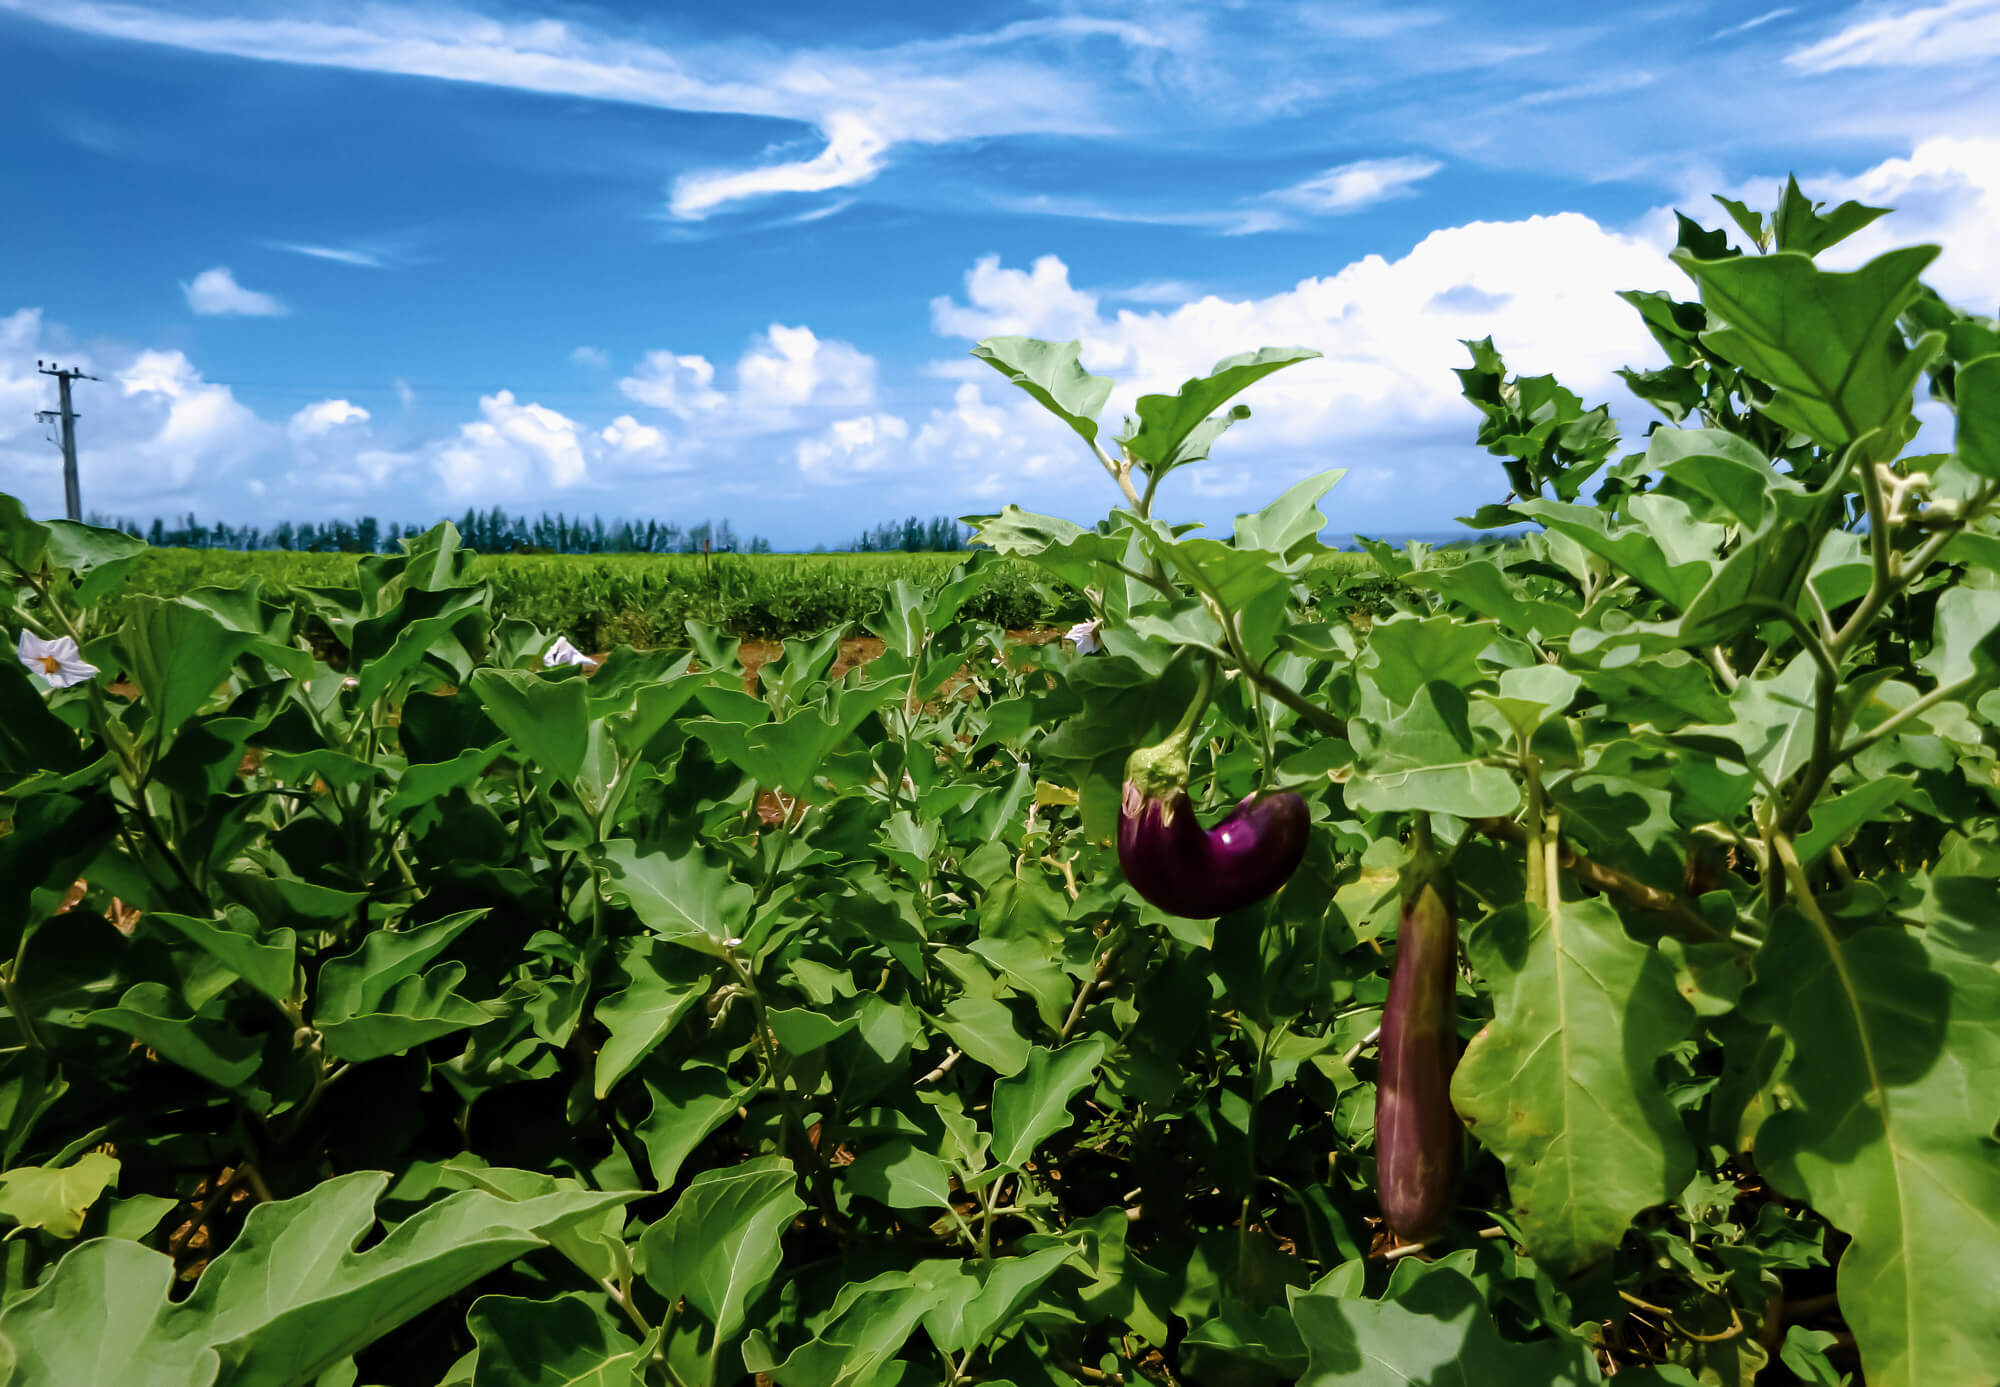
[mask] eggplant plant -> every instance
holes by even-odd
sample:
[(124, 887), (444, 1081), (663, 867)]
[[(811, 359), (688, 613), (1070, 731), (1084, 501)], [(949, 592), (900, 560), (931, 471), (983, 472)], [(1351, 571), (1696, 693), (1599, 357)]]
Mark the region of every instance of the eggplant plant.
[(1118, 502), (1092, 526), (1014, 508), (974, 519), (981, 542), (1089, 610), (1082, 649), (1009, 642), (985, 553), (930, 583), (889, 582), (866, 625), (885, 653), (835, 676), (845, 625), (793, 639), (749, 677), (736, 632), (689, 620), (672, 645), (577, 662), (543, 612), (499, 601), (448, 524), (356, 564), (351, 582), (130, 592), (137, 540), (0, 505), (0, 850), (0, 1387), (470, 1387), (1050, 1383), (1843, 1384), (1986, 1387), (2000, 1380), (2000, 897), (2000, 322), (1951, 308), (1922, 282), (1935, 248), (1896, 249), (1842, 274), (1814, 262), (1881, 209), (1815, 206), (1789, 184), (1771, 219), (1725, 201), (1746, 250), (1686, 217), (1674, 255), (1692, 294), (1629, 293), (1662, 356), (1624, 379), (1660, 417), (1628, 443), (1609, 413), (1475, 340), (1459, 377), (1491, 465), (1461, 548), (1368, 544), (1372, 621), (1313, 584), (1336, 472), (1303, 479), (1217, 536), (1171, 519), (1178, 470), (1247, 468), (1239, 395), (1275, 370), (1324, 371), (1303, 348), (1248, 352), (1100, 427), (1114, 383), (1080, 367), (1080, 345), (998, 337), (975, 352), (1049, 410), (1105, 470)]

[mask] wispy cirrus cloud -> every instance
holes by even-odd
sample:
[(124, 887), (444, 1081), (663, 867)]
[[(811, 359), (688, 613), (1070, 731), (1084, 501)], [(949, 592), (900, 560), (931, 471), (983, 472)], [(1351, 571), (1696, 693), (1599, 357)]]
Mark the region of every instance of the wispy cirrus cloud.
[(1860, 67), (1933, 67), (1985, 61), (2000, 54), (2000, 0), (1948, 0), (1940, 4), (1921, 6), (1858, 21), (1827, 38), (1787, 53), (1784, 62), (1796, 71), (1815, 74)]
[(1796, 7), (1786, 6), (1768, 11), (1736, 24), (1725, 27), (1714, 32), (1708, 37), (1713, 41), (1749, 32), (1797, 13)]
[(265, 242), (268, 248), (301, 256), (363, 268), (380, 269), (388, 267), (390, 262), (382, 255), (362, 249), (282, 242)]
[(1387, 200), (1412, 195), (1417, 185), (1437, 173), (1445, 166), (1435, 159), (1416, 156), (1359, 160), (1331, 168), (1318, 175), (1270, 195), (1272, 199), (1319, 215), (1339, 215), (1354, 212)]
[(42, 8), (21, 0), (0, 0), (0, 10), (93, 35), (247, 59), (429, 78), (689, 112), (784, 118), (819, 129), (827, 146), (812, 158), (745, 169), (692, 171), (677, 181), (670, 205), (676, 216), (697, 220), (731, 204), (776, 193), (822, 191), (860, 184), (877, 175), (887, 148), (1019, 133), (1101, 134), (1113, 129), (1099, 84), (1080, 72), (1004, 50), (1043, 43), (1145, 42), (1145, 26), (1127, 23), (1056, 20), (1031, 21), (992, 33), (916, 42), (874, 50), (830, 47), (782, 54), (745, 42), (655, 43), (554, 19), (500, 20), (466, 10), (375, 7), (334, 17), (257, 13), (188, 13), (147, 5), (78, 3)]

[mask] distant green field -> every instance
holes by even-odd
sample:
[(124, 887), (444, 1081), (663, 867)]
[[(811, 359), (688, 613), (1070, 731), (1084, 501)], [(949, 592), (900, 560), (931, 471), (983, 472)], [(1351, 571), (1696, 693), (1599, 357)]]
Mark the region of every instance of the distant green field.
[[(876, 611), (887, 588), (897, 580), (935, 582), (970, 554), (837, 553), (813, 555), (481, 555), (473, 572), (493, 585), (497, 607), (563, 632), (584, 649), (605, 650), (622, 643), (642, 647), (680, 640), (687, 619), (696, 619), (743, 636), (782, 637), (864, 620)], [(169, 595), (208, 585), (234, 585), (258, 576), (271, 588), (342, 585), (351, 582), (357, 554), (157, 549), (143, 555), (132, 576), (132, 591)], [(1088, 612), (1081, 594), (1051, 585), (1026, 564), (1002, 559), (984, 591), (969, 601), (964, 614), (1017, 629), (1080, 619)], [(1306, 582), (1322, 598), (1373, 572), (1366, 555), (1340, 552), (1316, 560)]]

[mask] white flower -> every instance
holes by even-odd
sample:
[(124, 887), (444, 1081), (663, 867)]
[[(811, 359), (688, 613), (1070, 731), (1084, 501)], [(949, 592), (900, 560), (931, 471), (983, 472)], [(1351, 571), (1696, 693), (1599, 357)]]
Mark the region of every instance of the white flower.
[(27, 630), (20, 634), (17, 652), (21, 663), (42, 678), (49, 687), (57, 689), (66, 688), (90, 680), (100, 671), (82, 659), (74, 639), (66, 635), (47, 642)]
[(1073, 642), (1080, 654), (1088, 654), (1100, 652), (1103, 648), (1098, 635), (1101, 624), (1101, 617), (1079, 623), (1071, 627), (1066, 637)]
[(544, 667), (554, 667), (564, 665), (570, 665), (594, 668), (598, 662), (579, 651), (566, 637), (558, 636), (543, 657)]

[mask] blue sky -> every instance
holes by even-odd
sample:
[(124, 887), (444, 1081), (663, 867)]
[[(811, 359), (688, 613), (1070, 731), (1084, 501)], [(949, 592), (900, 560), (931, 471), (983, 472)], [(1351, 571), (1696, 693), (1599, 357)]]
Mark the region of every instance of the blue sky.
[(1429, 531), (1505, 489), (1449, 376), (1465, 339), (1491, 333), (1516, 369), (1553, 372), (1639, 429), (1645, 420), (1611, 372), (1656, 356), (1616, 288), (1683, 288), (1665, 257), (1675, 205), (1716, 224), (1715, 191), (1767, 206), (1788, 171), (1821, 199), (1856, 197), (1902, 209), (1853, 245), (1851, 258), (1920, 238), (1944, 243), (1936, 287), (1988, 313), (2000, 291), (2000, 2), (1584, 5), (1286, 3), (697, 6), (0, 2), (0, 174), (0, 485), (43, 514), (60, 512), (58, 458), (32, 414), (51, 403), (36, 357), (75, 360), (105, 379), (79, 386), (85, 503), (93, 511), (270, 521), (359, 514), (424, 521), (474, 505), (730, 521), (787, 545), (835, 544), (891, 515), (990, 511), (1009, 501), (1089, 520), (1113, 497), (1078, 442), (964, 353), (980, 336), (1011, 332), (1085, 341), (1085, 363), (1118, 379), (1110, 414), (1244, 349), (1305, 344), (1328, 354), (1259, 386), (1253, 417), (1164, 498), (1176, 518), (1220, 521), (1314, 469), (1351, 469), (1328, 503), (1336, 530)]

